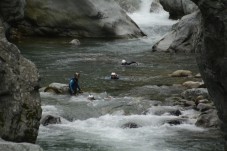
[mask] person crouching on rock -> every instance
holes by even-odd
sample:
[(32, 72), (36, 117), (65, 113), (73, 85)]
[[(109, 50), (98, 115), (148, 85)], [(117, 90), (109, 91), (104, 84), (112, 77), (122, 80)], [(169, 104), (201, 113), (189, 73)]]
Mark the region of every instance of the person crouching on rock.
[(78, 92), (81, 93), (82, 93), (82, 91), (79, 85), (79, 80), (78, 82), (80, 75), (79, 73), (75, 73), (74, 76), (75, 77), (71, 79), (69, 83), (69, 91), (71, 95), (76, 95), (77, 93), (77, 90), (80, 90)]
[(120, 65), (130, 65), (134, 63), (136, 63), (138, 66), (138, 63), (134, 61), (128, 62), (126, 60), (122, 60), (122, 64)]
[(112, 72), (111, 75), (111, 79), (119, 79), (119, 76), (114, 72)]

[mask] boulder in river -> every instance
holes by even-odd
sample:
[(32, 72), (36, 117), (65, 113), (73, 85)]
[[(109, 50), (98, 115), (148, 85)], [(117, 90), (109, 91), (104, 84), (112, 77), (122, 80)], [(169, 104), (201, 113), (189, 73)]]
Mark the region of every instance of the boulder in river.
[(152, 51), (168, 52), (172, 52), (176, 53), (178, 52), (189, 53), (193, 53), (195, 52), (194, 45), (198, 35), (200, 24), (201, 20), (200, 22), (201, 14), (198, 12), (196, 12), (189, 15), (183, 17), (179, 22), (172, 26), (172, 28), (170, 32), (168, 33), (162, 38), (152, 47)]
[(44, 92), (48, 92), (56, 94), (69, 94), (69, 86), (67, 84), (57, 83), (51, 83), (49, 86), (44, 89)]
[(114, 38), (132, 38), (145, 36), (145, 35), (136, 24), (117, 3), (113, 0), (100, 0), (96, 1), (92, 0), (63, 0), (65, 1), (57, 0), (26, 0), (26, 5), (24, 9), (24, 18), (17, 22), (13, 22), (12, 27), (9, 31), (9, 33), (17, 33), (18, 35), (29, 36), (57, 36), (80, 37), (86, 37), (101, 38), (105, 37)]

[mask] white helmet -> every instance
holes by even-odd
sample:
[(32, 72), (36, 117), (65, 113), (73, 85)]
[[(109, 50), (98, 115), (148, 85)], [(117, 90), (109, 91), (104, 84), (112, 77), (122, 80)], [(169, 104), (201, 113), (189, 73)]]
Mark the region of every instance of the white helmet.
[(122, 60), (122, 63), (126, 63), (126, 60)]
[(94, 100), (95, 99), (93, 95), (89, 94), (88, 99), (90, 100)]
[(117, 73), (113, 72), (112, 71), (111, 76), (115, 76), (116, 74)]

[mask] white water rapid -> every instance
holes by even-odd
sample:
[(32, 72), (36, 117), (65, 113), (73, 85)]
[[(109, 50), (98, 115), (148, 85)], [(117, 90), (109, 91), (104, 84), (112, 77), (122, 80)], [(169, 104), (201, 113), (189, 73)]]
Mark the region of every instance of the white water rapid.
[[(80, 71), (81, 75), (80, 81), (82, 89), (85, 88), (85, 93), (78, 96), (61, 95), (57, 95), (49, 93), (41, 92), (43, 116), (48, 115), (57, 116), (61, 118), (61, 124), (51, 124), (47, 126), (40, 126), (39, 134), (37, 143), (46, 151), (215, 151), (220, 151), (219, 142), (219, 136), (207, 129), (196, 127), (195, 123), (199, 113), (191, 108), (184, 108), (180, 106), (171, 106), (167, 103), (162, 103), (167, 97), (171, 97), (176, 94), (178, 95), (184, 90), (166, 86), (176, 84), (177, 79), (171, 79), (166, 75), (179, 68), (188, 68), (196, 72), (198, 71), (194, 60), (194, 56), (187, 55), (155, 54), (151, 52), (152, 44), (166, 33), (176, 21), (168, 19), (169, 14), (161, 8), (156, 12), (150, 13), (150, 7), (153, 0), (142, 0), (141, 9), (134, 13), (128, 14), (140, 27), (148, 36), (138, 39), (109, 40), (85, 39), (81, 40), (82, 45), (77, 47), (72, 47), (59, 40), (39, 43), (39, 42), (30, 43), (24, 46), (24, 53), (35, 61), (44, 77), (45, 83), (60, 82), (66, 82), (71, 75), (76, 71)], [(121, 66), (122, 59), (139, 61), (139, 65), (133, 65), (125, 67)], [(112, 71), (116, 71), (120, 75), (120, 79), (114, 81), (109, 79), (109, 75)], [(91, 101), (87, 99), (90, 92), (97, 100)], [(129, 123), (137, 125), (137, 128), (126, 128)], [(181, 115), (177, 116), (170, 113), (173, 111), (180, 111)], [(159, 84), (164, 85), (159, 87)], [(37, 54), (39, 58), (35, 57)]]

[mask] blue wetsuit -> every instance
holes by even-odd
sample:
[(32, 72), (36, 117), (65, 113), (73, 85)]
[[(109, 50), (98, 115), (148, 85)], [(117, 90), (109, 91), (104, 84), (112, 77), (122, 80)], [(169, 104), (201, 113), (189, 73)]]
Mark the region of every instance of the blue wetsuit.
[(76, 78), (72, 78), (69, 83), (69, 91), (71, 95), (78, 93), (77, 92), (77, 88), (80, 92), (81, 91), (78, 81), (78, 79)]

